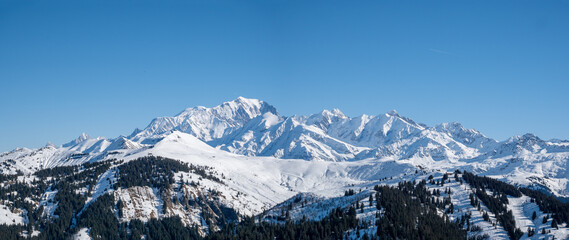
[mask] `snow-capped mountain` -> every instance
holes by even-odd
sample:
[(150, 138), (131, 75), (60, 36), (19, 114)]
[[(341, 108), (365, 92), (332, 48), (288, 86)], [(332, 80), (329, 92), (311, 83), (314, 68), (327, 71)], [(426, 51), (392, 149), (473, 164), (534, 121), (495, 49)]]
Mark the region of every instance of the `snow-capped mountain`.
[[(526, 186), (559, 197), (569, 197), (569, 141), (563, 140), (546, 141), (532, 134), (518, 135), (500, 143), (458, 123), (446, 123), (430, 126), (416, 122), (393, 111), (373, 116), (348, 117), (339, 110), (325, 110), (309, 116), (281, 116), (274, 107), (263, 101), (241, 97), (212, 108), (200, 107), (189, 108), (172, 117), (160, 117), (152, 120), (146, 128), (134, 130), (131, 135), (113, 138), (93, 137), (83, 133), (78, 138), (59, 146), (50, 144), (38, 149), (20, 148), (0, 154), (0, 171), (6, 179), (17, 178), (16, 185), (20, 182), (42, 188), (39, 172), (63, 166), (82, 166), (66, 169), (79, 187), (73, 191), (85, 196), (85, 209), (103, 195), (111, 195), (115, 204), (123, 207), (114, 210), (119, 221), (159, 219), (177, 215), (186, 226), (198, 224), (202, 234), (225, 217), (235, 218), (229, 209), (247, 215), (264, 216), (269, 221), (281, 218), (284, 210), (291, 208), (293, 219), (308, 214), (318, 221), (335, 207), (347, 207), (373, 193), (371, 189), (375, 184), (392, 185), (407, 181), (419, 181), (433, 175), (440, 180), (447, 171), (464, 170), (521, 186)], [(160, 188), (139, 183), (132, 185), (122, 182), (121, 172), (128, 166), (149, 157), (164, 157), (192, 165), (195, 169), (175, 172), (169, 186)], [(520, 208), (538, 209), (528, 196), (510, 199), (519, 226), (545, 229), (547, 224), (526, 221), (529, 213)], [(450, 186), (455, 194), (451, 202), (474, 213), (473, 218), (482, 221), (486, 208), (468, 207), (468, 196), (475, 188), (465, 188), (458, 180)], [(42, 190), (41, 196), (30, 196), (26, 201), (42, 207), (42, 216), (53, 217), (58, 204), (52, 204), (59, 191), (54, 185)], [(491, 225), (498, 217), (492, 214), (488, 223), (480, 223), (484, 233), (494, 238), (507, 238), (505, 230)], [(25, 211), (15, 210), (3, 213), (14, 223), (26, 223)], [(369, 206), (357, 216), (370, 221), (384, 213)], [(344, 192), (352, 187), (366, 190), (351, 197), (343, 197)], [(566, 230), (553, 231), (554, 236), (569, 236)], [(464, 217), (462, 211), (450, 216), (456, 219)], [(15, 183), (7, 180), (0, 183), (4, 187)], [(153, 179), (163, 179), (162, 175), (154, 172)], [(445, 189), (435, 183), (429, 189)], [(60, 173), (56, 171), (48, 179), (56, 178)], [(547, 216), (546, 212), (538, 211), (540, 218)], [(153, 165), (152, 171), (162, 168)], [(76, 180), (81, 178), (87, 176), (87, 180)]]
[(266, 113), (271, 113), (278, 116), (278, 113), (274, 107), (262, 101), (240, 97), (235, 100), (230, 102), (226, 102), (218, 106), (212, 108), (208, 108), (200, 106), (186, 109), (174, 117), (160, 117), (155, 119), (144, 129), (140, 131), (135, 131), (131, 136), (135, 141), (142, 142), (149, 139), (153, 139), (163, 134), (178, 131), (188, 133), (193, 135), (204, 141), (209, 141), (224, 137), (241, 128), (250, 121), (255, 118)]
[[(275, 107), (263, 101), (241, 97), (212, 108), (200, 107), (189, 108), (172, 117), (157, 117), (145, 129), (136, 129), (129, 137), (121, 136), (114, 139), (93, 138), (83, 133), (76, 139), (59, 147), (47, 146), (36, 150), (18, 149), (0, 155), (0, 161), (5, 162), (4, 172), (24, 171), (31, 172), (47, 167), (73, 164), (110, 158), (118, 154), (129, 153), (150, 149), (174, 132), (181, 132), (191, 135), (215, 148), (244, 156), (266, 156), (281, 159), (296, 159), (338, 162), (347, 161), (356, 162), (372, 159), (388, 159), (411, 164), (419, 168), (464, 168), (483, 174), (495, 175), (512, 182), (527, 185), (539, 185), (561, 196), (569, 196), (569, 186), (565, 183), (569, 175), (566, 170), (569, 151), (569, 144), (563, 140), (545, 141), (531, 134), (513, 137), (503, 142), (498, 142), (473, 129), (467, 129), (459, 123), (444, 123), (431, 127), (412, 120), (392, 111), (374, 116), (367, 115), (348, 117), (339, 110), (325, 110), (309, 116), (281, 116)], [(553, 182), (529, 180), (527, 176), (536, 179), (558, 179)]]
[(376, 158), (394, 156), (401, 158), (421, 157), (437, 160), (451, 160), (474, 157), (496, 146), (495, 141), (474, 130), (466, 129), (457, 123), (439, 125), (431, 128), (400, 115), (395, 111), (375, 116), (364, 115), (353, 118), (348, 117), (337, 109), (330, 111), (326, 110), (310, 116), (302, 116), (282, 117), (275, 108), (263, 101), (241, 98), (210, 108), (200, 107), (190, 108), (173, 117), (162, 117), (154, 119), (145, 129), (135, 131), (130, 137), (133, 141), (143, 144), (153, 144), (166, 134), (175, 131), (185, 132), (192, 135), (214, 147), (235, 153), (251, 156), (273, 156), (279, 158), (334, 161), (358, 160), (372, 157)]

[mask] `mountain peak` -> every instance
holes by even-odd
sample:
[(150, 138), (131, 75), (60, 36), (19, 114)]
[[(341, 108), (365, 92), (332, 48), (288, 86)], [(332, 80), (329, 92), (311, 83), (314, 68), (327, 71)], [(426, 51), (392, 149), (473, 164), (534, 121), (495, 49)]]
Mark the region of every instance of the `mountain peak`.
[(67, 143), (62, 145), (63, 147), (67, 147), (75, 145), (89, 139), (91, 139), (91, 137), (85, 133), (81, 133), (81, 135), (75, 139)]
[(243, 105), (253, 107), (260, 107), (263, 103), (264, 102), (258, 99), (246, 98), (240, 96), (235, 99), (231, 101), (225, 102), (221, 105), (226, 104), (230, 104)]
[(221, 115), (229, 114), (226, 116), (233, 118), (235, 117), (242, 118), (249, 120), (256, 117), (268, 112), (272, 113), (278, 116), (279, 115), (276, 108), (262, 100), (246, 98), (240, 96), (233, 101), (225, 102), (218, 106), (211, 108), (211, 110)]
[(523, 135), (517, 135), (510, 138), (505, 141), (506, 144), (514, 144), (520, 146), (526, 147), (530, 147), (536, 145), (542, 144), (545, 142), (544, 141), (535, 135), (531, 133), (527, 133)]
[(387, 115), (394, 116), (399, 116), (398, 112), (394, 109), (392, 110), (387, 112)]
[(448, 122), (446, 123), (442, 123), (435, 126), (435, 129), (439, 131), (459, 130), (463, 130), (464, 131), (468, 130), (461, 124), (457, 122)]
[(260, 99), (247, 98), (240, 96), (238, 97), (234, 100), (232, 101), (234, 102), (238, 102), (252, 104), (257, 104), (263, 101), (259, 100)]
[(416, 122), (413, 120), (407, 117), (400, 115), (395, 109), (393, 110), (386, 112), (388, 113), (378, 115), (377, 117), (382, 117), (393, 118), (401, 120), (405, 122), (421, 129), (427, 128), (427, 125), (426, 125), (422, 123)]
[(347, 119), (348, 117), (342, 113), (339, 109), (333, 109), (332, 111), (328, 110), (323, 110), (320, 112), (316, 114), (314, 114), (308, 117), (305, 122), (308, 125), (315, 125), (319, 127), (319, 128), (326, 129), (334, 122), (336, 122), (342, 119)]
[(91, 138), (90, 136), (83, 132), (77, 139), (83, 141)]
[(245, 114), (252, 118), (267, 112), (270, 112), (276, 115), (278, 115), (276, 108), (261, 100), (249, 98), (241, 97), (241, 96), (231, 101), (227, 101), (217, 106), (209, 108), (208, 107), (200, 106), (188, 108), (181, 112), (175, 117), (184, 117), (188, 115), (194, 115), (198, 112), (212, 112), (223, 115), (227, 114), (231, 115), (236, 113)]
[(193, 135), (199, 139), (205, 141), (209, 141), (223, 137), (240, 128), (253, 119), (266, 113), (272, 113), (278, 117), (280, 116), (276, 108), (263, 101), (256, 99), (251, 99), (239, 97), (233, 100), (225, 102), (217, 106), (209, 108), (203, 107), (198, 107), (188, 108), (174, 117), (162, 117), (156, 118), (143, 130), (137, 133), (132, 137), (134, 141), (138, 141), (142, 138), (164, 134), (175, 130)]
[(142, 145), (138, 143), (132, 141), (121, 135), (115, 139), (112, 140), (111, 143), (105, 150), (106, 151), (118, 150), (123, 149), (138, 149), (142, 147)]
[(527, 133), (523, 135), (522, 138), (529, 139), (538, 139), (540, 138), (535, 135), (536, 134), (531, 133)]
[(45, 146), (43, 147), (46, 148), (56, 148), (58, 147), (54, 144), (50, 142), (47, 142)]
[(512, 137), (505, 141), (510, 142), (518, 141), (533, 140), (541, 140), (540, 138), (535, 135), (531, 133), (527, 133), (523, 135), (517, 135)]
[(339, 109), (335, 108), (330, 111), (331, 110), (324, 110), (319, 113), (323, 116), (331, 117), (342, 118), (347, 118), (347, 116), (342, 112)]

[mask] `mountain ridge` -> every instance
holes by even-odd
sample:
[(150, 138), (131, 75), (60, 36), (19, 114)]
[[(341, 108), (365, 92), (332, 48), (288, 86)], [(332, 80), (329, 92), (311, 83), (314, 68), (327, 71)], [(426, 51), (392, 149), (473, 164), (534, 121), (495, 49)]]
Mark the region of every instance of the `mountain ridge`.
[[(517, 136), (499, 142), (473, 129), (468, 129), (456, 122), (427, 126), (392, 111), (374, 116), (348, 117), (338, 109), (326, 110), (307, 116), (281, 116), (275, 107), (261, 100), (239, 98), (212, 108), (200, 107), (188, 108), (173, 117), (154, 118), (145, 129), (134, 129), (131, 135), (113, 138), (93, 137), (83, 133), (77, 138), (58, 147), (50, 144), (38, 149), (19, 148), (0, 154), (0, 173), (3, 201), (0, 205), (0, 232), (7, 228), (24, 235), (31, 231), (32, 235), (64, 238), (62, 234), (81, 236), (96, 236), (103, 231), (113, 235), (118, 231), (100, 228), (101, 221), (115, 222), (111, 226), (120, 226), (126, 236), (136, 221), (148, 226), (160, 221), (171, 224), (172, 219), (202, 237), (222, 231), (225, 224), (252, 216), (277, 226), (292, 221), (302, 223), (305, 215), (312, 221), (325, 221), (329, 213), (347, 211), (361, 222), (356, 229), (344, 230), (347, 238), (354, 239), (388, 233), (378, 228), (391, 226), (385, 217), (388, 195), (379, 206), (379, 192), (394, 194), (398, 191), (430, 198), (429, 203), (437, 210), (440, 221), (454, 224), (462, 220), (462, 225), (452, 225), (468, 236), (496, 239), (516, 239), (520, 236), (528, 238), (541, 228), (542, 236), (569, 237), (569, 212), (557, 213), (551, 209), (569, 209), (569, 204), (560, 203), (558, 199), (567, 199), (569, 193), (569, 141), (546, 141), (532, 134)], [(489, 177), (473, 183), (473, 174)], [(532, 211), (536, 212), (537, 220), (529, 221)], [(501, 201), (500, 208), (488, 201)], [(522, 195), (518, 187), (528, 187)], [(479, 183), (489, 184), (481, 191)], [(95, 214), (106, 214), (103, 221)], [(408, 195), (410, 203), (418, 199)], [(413, 225), (416, 220), (410, 219), (407, 223)], [(75, 204), (66, 200), (79, 199)], [(560, 221), (562, 229), (554, 227)], [(430, 226), (423, 219), (422, 226)], [(547, 197), (543, 192), (558, 198)]]
[[(569, 145), (566, 140), (546, 141), (532, 134), (512, 137), (504, 141), (499, 142), (476, 130), (466, 128), (457, 122), (444, 123), (428, 126), (403, 116), (393, 110), (383, 114), (348, 117), (338, 109), (326, 110), (307, 116), (281, 116), (275, 107), (264, 101), (240, 97), (211, 108), (199, 106), (185, 109), (173, 117), (156, 117), (143, 129), (135, 129), (131, 135), (107, 139), (102, 137), (92, 138), (83, 132), (78, 138), (58, 147), (14, 150), (0, 154), (0, 161), (13, 160), (17, 162), (4, 167), (2, 171), (9, 174), (18, 171), (30, 173), (46, 167), (75, 164), (106, 159), (118, 154), (130, 154), (151, 149), (174, 132), (182, 132), (193, 136), (214, 148), (244, 156), (273, 157), (279, 159), (301, 159), (309, 161), (329, 161), (334, 162), (390, 159), (411, 164), (418, 168), (463, 168), (482, 174), (491, 173), (510, 182), (528, 185), (538, 184), (527, 180), (533, 177), (556, 179), (553, 183), (544, 184), (556, 195), (569, 197), (568, 173), (563, 170), (569, 157)], [(510, 159), (519, 159), (523, 164), (514, 166)], [(493, 168), (506, 169), (499, 172)]]

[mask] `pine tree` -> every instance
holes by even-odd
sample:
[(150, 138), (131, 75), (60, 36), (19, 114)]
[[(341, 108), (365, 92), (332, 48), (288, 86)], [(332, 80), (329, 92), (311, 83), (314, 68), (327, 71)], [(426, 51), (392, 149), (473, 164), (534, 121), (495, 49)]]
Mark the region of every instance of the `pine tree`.
[(556, 219), (553, 219), (552, 222), (551, 227), (557, 229), (558, 229), (558, 224)]

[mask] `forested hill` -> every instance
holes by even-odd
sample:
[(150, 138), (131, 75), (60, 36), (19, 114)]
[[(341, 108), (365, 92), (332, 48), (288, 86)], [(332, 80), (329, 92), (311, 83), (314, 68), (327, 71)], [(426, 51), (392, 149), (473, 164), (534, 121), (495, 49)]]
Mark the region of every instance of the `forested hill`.
[(90, 239), (325, 239), (505, 239), (565, 237), (569, 236), (569, 205), (538, 191), (514, 186), (488, 177), (481, 177), (467, 171), (443, 172), (414, 171), (403, 178), (383, 178), (373, 183), (349, 185), (336, 196), (323, 196), (312, 193), (300, 193), (256, 214), (249, 214), (243, 206), (255, 202), (255, 196), (243, 190), (248, 186), (236, 187), (234, 178), (212, 167), (155, 156), (146, 156), (126, 161), (116, 159), (63, 167), (47, 168), (28, 175), (1, 175), (0, 204), (0, 236), (4, 239), (64, 239), (69, 238)]

